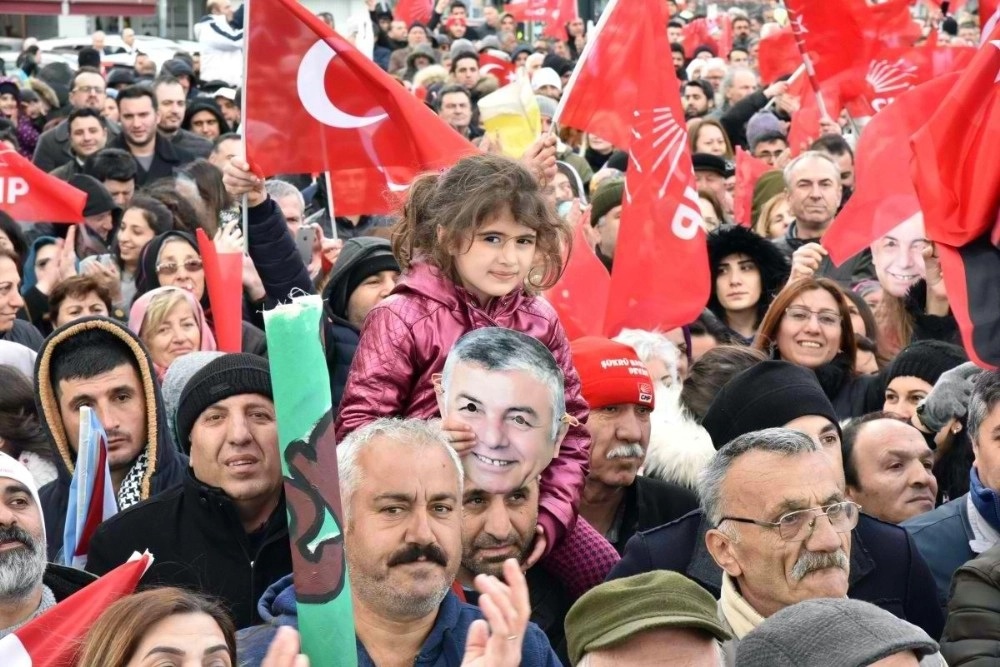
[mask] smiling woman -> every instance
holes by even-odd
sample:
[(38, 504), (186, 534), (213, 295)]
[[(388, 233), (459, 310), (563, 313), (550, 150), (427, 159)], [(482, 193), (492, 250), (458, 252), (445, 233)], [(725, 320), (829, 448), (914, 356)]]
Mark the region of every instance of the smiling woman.
[(230, 667), (236, 663), (235, 629), (232, 621), (220, 605), (202, 596), (175, 588), (160, 588), (128, 596), (111, 605), (100, 617), (88, 632), (77, 667), (134, 667), (150, 665), (177, 667), (181, 665), (196, 664), (206, 667)]
[(195, 350), (216, 351), (216, 341), (205, 320), (204, 312), (192, 294), (176, 287), (161, 287), (146, 293), (133, 304), (129, 319), (129, 327), (139, 335), (148, 348), (158, 377), (161, 381), (170, 365), (178, 358)]

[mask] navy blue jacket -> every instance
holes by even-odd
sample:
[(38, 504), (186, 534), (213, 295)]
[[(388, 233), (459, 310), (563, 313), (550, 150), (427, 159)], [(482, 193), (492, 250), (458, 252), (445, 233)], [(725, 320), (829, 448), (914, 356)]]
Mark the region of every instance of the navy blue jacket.
[(914, 517), (901, 524), (909, 533), (913, 541), (930, 568), (936, 581), (939, 600), (942, 608), (946, 610), (953, 575), (957, 569), (976, 556), (970, 546), (970, 541), (974, 539), (968, 513), (968, 493), (940, 506), (932, 511)]
[[(418, 656), (413, 663), (415, 667), (460, 667), (464, 655), (466, 635), (472, 622), (484, 617), (478, 608), (461, 602), (454, 592), (449, 591), (439, 608), (437, 619)], [(297, 626), (297, 611), (292, 574), (277, 581), (265, 593), (259, 602), (258, 613), (267, 625), (244, 629), (237, 633), (237, 663), (243, 667), (255, 667), (260, 665), (279, 627), (283, 625)], [(560, 667), (561, 663), (555, 655), (544, 633), (535, 624), (529, 623), (522, 646), (521, 667)], [(358, 667), (377, 667), (359, 639), (357, 645)]]
[[(920, 627), (932, 637), (940, 637), (944, 626), (944, 616), (938, 603), (933, 577), (927, 565), (904, 529), (863, 514), (853, 532), (850, 558), (849, 597), (872, 603)], [(608, 580), (622, 578), (654, 570), (676, 571), (689, 577), (718, 598), (721, 591), (721, 570), (707, 550), (704, 537), (710, 527), (699, 509), (673, 522), (635, 535), (627, 545), (622, 559), (608, 575)]]

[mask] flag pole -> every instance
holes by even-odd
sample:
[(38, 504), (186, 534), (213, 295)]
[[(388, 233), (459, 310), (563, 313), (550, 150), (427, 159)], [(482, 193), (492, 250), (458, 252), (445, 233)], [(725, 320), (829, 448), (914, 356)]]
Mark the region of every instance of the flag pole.
[[(247, 132), (248, 126), (246, 114), (247, 107), (247, 86), (248, 80), (249, 46), (250, 42), (249, 35), (251, 28), (251, 2), (247, 1), (243, 6), (244, 10), (243, 53), (243, 71), (240, 91), (241, 103), (241, 112), (243, 123), (240, 133), (240, 141), (243, 158), (247, 160)], [(244, 244), (244, 253), (249, 253), (249, 229), (248, 194), (243, 194), (241, 204), (243, 240)]]
[(570, 97), (570, 93), (581, 71), (596, 43), (605, 24), (620, 0), (611, 0), (604, 9), (598, 21), (596, 28), (591, 34), (591, 38), (587, 40), (583, 51), (575, 66), (570, 78), (565, 87), (553, 117), (551, 125), (553, 129), (558, 125), (562, 113), (567, 99)]
[(828, 110), (823, 99), (821, 91), (817, 81), (813, 63), (805, 48), (800, 32), (793, 27), (792, 32), (794, 38), (801, 57), (805, 66), (805, 71), (817, 100), (817, 105), (823, 117), (829, 118)]

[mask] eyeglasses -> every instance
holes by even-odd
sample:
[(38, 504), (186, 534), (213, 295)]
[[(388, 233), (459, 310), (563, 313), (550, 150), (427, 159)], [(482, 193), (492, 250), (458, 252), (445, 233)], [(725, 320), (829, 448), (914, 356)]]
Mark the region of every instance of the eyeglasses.
[(839, 326), (842, 318), (839, 314), (829, 310), (813, 311), (807, 308), (798, 306), (787, 307), (785, 311), (786, 316), (793, 322), (799, 324), (805, 324), (815, 315), (820, 325), (826, 327), (834, 327)]
[(105, 88), (100, 86), (80, 86), (75, 88), (74, 88), (72, 92), (78, 92), (86, 94), (94, 93), (95, 94), (101, 94), (105, 93)]
[(779, 535), (784, 541), (791, 542), (805, 541), (812, 535), (815, 528), (816, 520), (821, 516), (825, 515), (836, 532), (843, 533), (851, 531), (858, 523), (861, 506), (853, 502), (843, 501), (830, 505), (794, 511), (783, 515), (775, 523), (753, 519), (725, 516), (721, 518), (717, 526), (726, 520), (752, 524), (765, 528), (778, 530)]
[[(167, 262), (156, 265), (156, 270), (158, 274), (169, 276), (176, 274), (180, 267), (176, 262)], [(193, 258), (184, 261), (182, 265), (185, 270), (192, 273), (203, 269), (203, 263), (201, 259)]]

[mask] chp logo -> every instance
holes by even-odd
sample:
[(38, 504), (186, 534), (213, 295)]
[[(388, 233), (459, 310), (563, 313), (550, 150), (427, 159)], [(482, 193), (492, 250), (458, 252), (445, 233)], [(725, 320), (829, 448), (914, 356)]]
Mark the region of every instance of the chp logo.
[(912, 64), (902, 59), (898, 59), (892, 62), (881, 60), (870, 63), (866, 78), (869, 89), (869, 97), (873, 111), (878, 112), (893, 101), (896, 97), (914, 86), (918, 72), (918, 68)]
[(639, 402), (650, 404), (653, 402), (653, 387), (649, 384), (641, 383), (638, 385), (639, 395)]
[[(16, 204), (19, 198), (29, 193), (29, 186), (27, 181), (23, 177), (12, 175), (4, 176), (0, 175), (0, 203), (11, 205)], [(0, 167), (10, 167), (4, 156), (7, 153), (14, 153), (13, 149), (6, 149), (0, 148)]]

